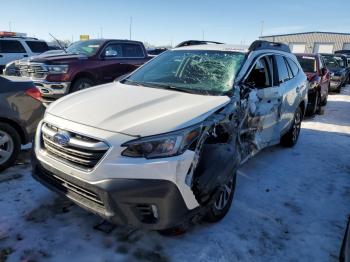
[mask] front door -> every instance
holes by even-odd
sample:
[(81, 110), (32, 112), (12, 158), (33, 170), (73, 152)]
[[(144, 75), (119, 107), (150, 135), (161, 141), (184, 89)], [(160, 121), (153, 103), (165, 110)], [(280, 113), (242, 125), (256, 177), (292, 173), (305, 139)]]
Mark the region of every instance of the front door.
[(258, 149), (261, 149), (267, 146), (278, 143), (280, 138), (279, 126), (281, 107), (281, 102), (282, 94), (278, 85), (275, 83), (276, 73), (273, 56), (265, 56), (257, 60), (252, 70), (245, 81), (245, 83), (255, 88), (249, 94), (248, 102), (250, 109), (250, 116), (248, 122), (248, 127), (255, 129), (255, 137), (253, 142)]

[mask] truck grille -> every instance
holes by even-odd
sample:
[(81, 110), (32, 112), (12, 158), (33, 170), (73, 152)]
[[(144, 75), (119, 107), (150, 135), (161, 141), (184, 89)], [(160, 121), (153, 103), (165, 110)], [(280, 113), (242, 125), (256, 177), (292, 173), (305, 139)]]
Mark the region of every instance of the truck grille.
[(21, 76), (25, 77), (29, 77), (37, 79), (42, 79), (46, 78), (48, 72), (44, 65), (39, 63), (20, 63), (19, 66), (19, 68)]
[[(88, 171), (93, 169), (97, 164), (103, 157), (109, 148), (107, 144), (101, 141), (81, 135), (76, 133), (61, 129), (45, 122), (42, 127), (42, 137), (41, 146), (47, 153), (50, 156), (71, 166)], [(63, 143), (58, 139), (59, 135), (63, 135), (68, 138), (69, 141), (64, 141), (67, 143)]]

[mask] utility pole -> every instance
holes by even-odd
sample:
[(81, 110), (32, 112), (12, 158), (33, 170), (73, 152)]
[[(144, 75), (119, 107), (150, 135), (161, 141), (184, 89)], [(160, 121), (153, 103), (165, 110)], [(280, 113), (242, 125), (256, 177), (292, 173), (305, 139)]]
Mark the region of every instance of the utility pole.
[(202, 39), (204, 42), (204, 30), (202, 30)]
[(133, 39), (132, 38), (132, 25), (133, 19), (131, 15), (130, 19), (129, 34), (129, 40)]
[(9, 21), (9, 32), (12, 32), (12, 23), (13, 22)]
[(260, 36), (263, 36), (264, 26), (264, 21), (261, 21), (261, 29)]
[(102, 40), (103, 36), (103, 27), (100, 27), (100, 37)]

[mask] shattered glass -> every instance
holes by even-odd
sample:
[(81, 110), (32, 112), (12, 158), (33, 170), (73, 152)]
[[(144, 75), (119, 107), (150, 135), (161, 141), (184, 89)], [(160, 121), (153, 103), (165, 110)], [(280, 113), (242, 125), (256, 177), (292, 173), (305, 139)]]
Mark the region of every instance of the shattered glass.
[(246, 58), (245, 53), (220, 51), (196, 50), (177, 50), (175, 51), (169, 51), (163, 54), (141, 68), (129, 77), (126, 81), (133, 82), (137, 82), (138, 84), (156, 88), (167, 88), (180, 89), (189, 92), (213, 95), (220, 95), (232, 89), (234, 80)]

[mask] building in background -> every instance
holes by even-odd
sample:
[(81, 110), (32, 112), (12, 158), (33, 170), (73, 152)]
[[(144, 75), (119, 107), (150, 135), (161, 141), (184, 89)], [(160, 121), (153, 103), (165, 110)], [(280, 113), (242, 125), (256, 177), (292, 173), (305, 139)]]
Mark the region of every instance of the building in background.
[(293, 53), (334, 53), (334, 51), (343, 49), (350, 50), (350, 33), (319, 32), (306, 32), (302, 33), (298, 33), (278, 35), (262, 36), (260, 38), (261, 40), (265, 40), (273, 42), (280, 42), (288, 44), (290, 48)]

